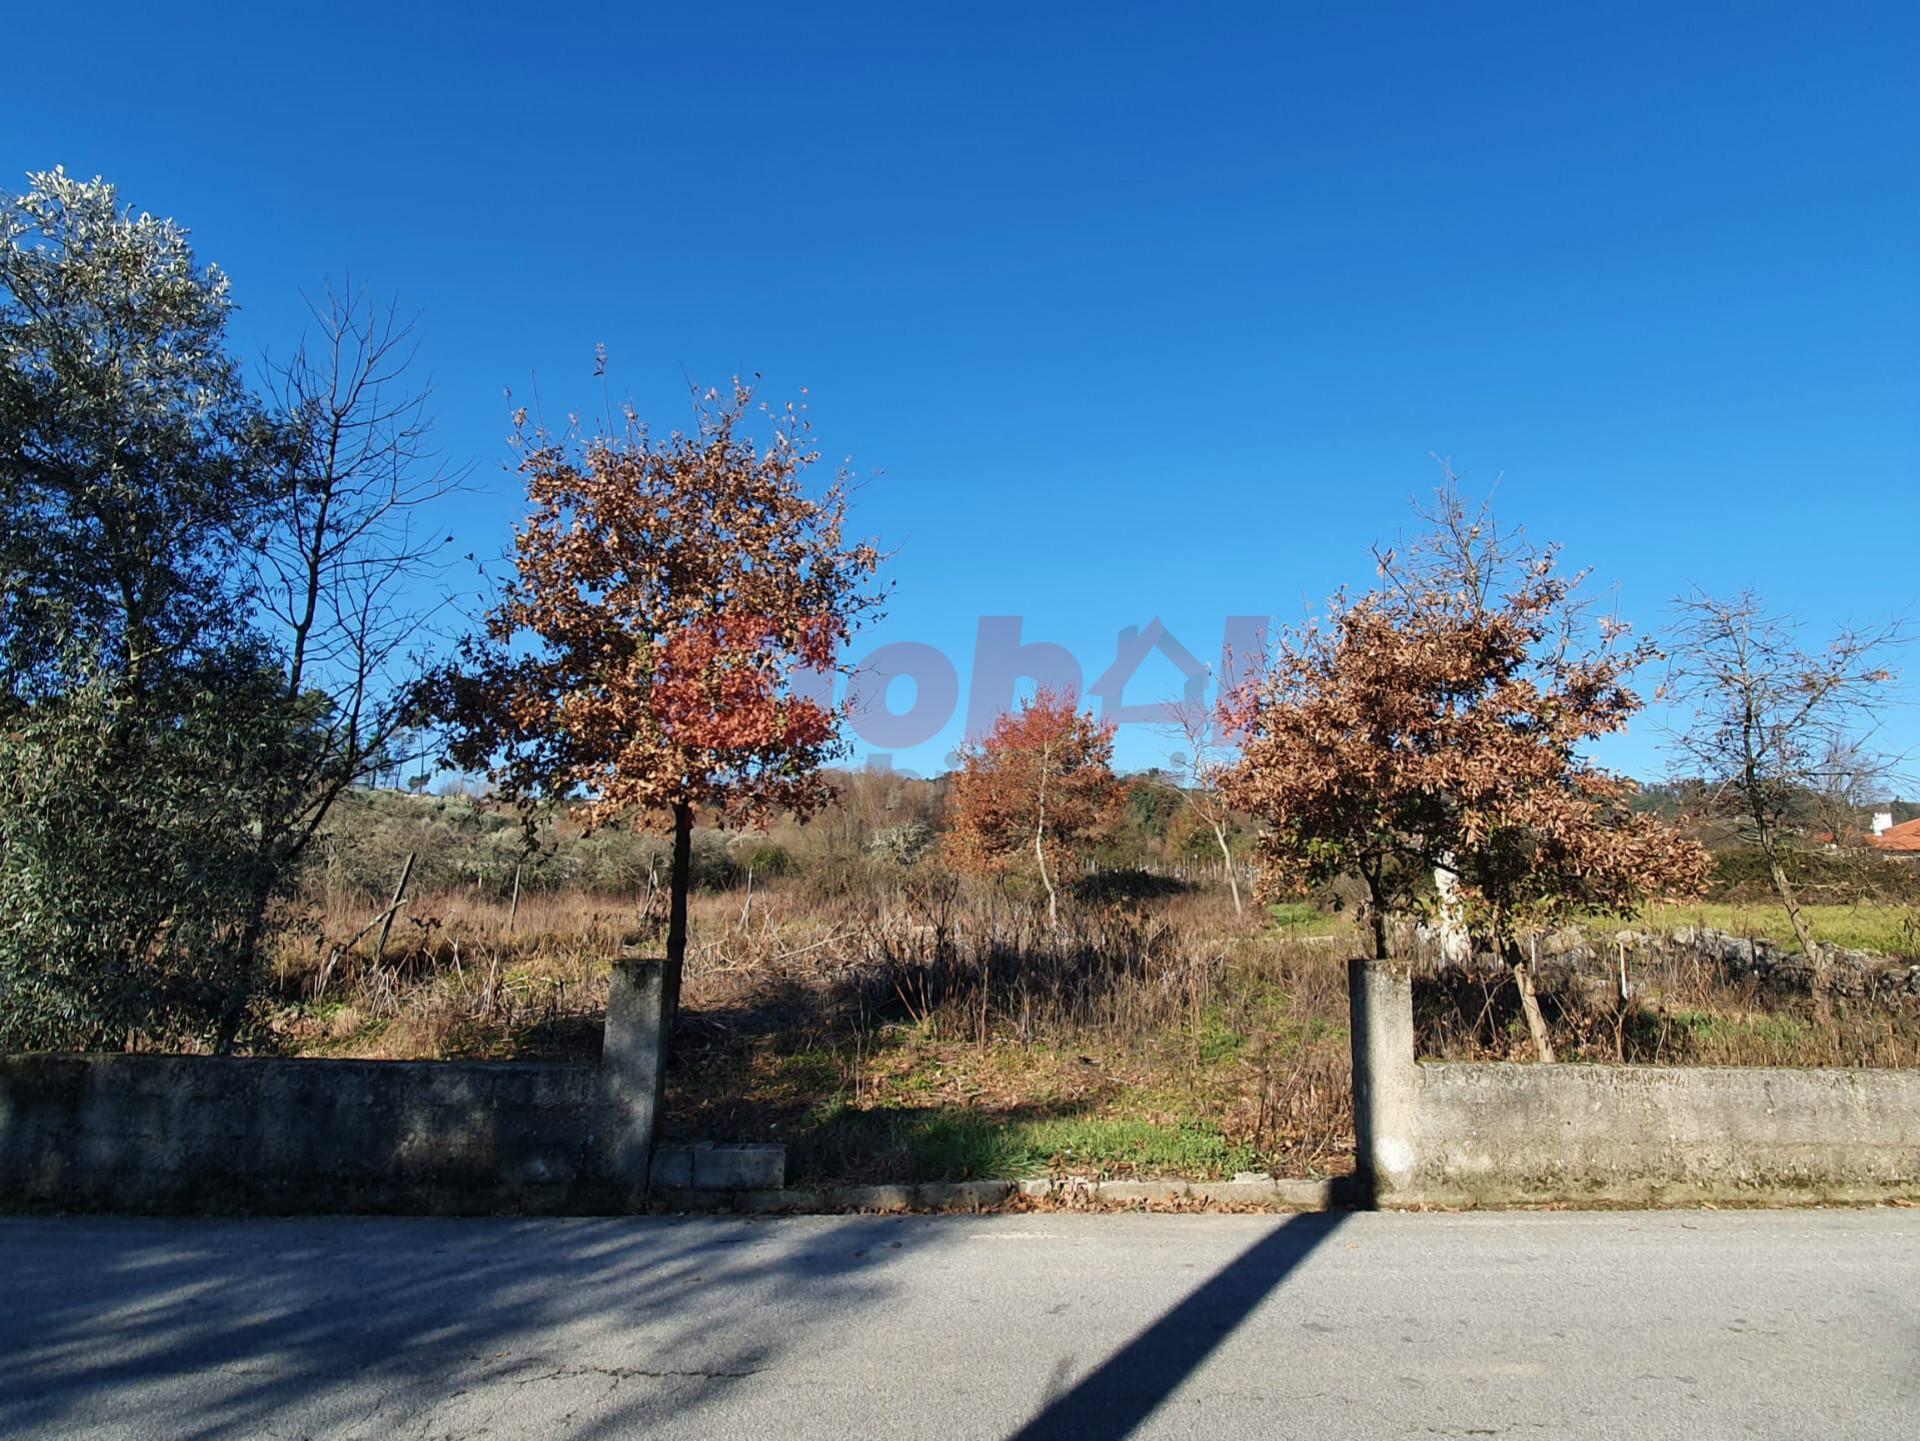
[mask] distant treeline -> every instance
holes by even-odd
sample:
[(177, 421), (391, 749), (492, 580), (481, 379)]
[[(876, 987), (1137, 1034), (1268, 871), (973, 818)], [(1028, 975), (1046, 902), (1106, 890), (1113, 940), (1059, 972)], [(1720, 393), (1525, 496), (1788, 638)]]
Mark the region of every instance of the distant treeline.
[[(657, 832), (618, 827), (586, 833), (563, 815), (540, 818), (530, 833), (516, 812), (482, 796), (361, 789), (344, 798), (320, 839), (308, 885), (325, 892), (377, 898), (389, 894), (408, 856), (415, 857), (410, 886), (417, 891), (467, 890), (505, 898), (518, 882), (522, 891), (631, 895), (665, 882), (669, 841)], [(860, 771), (834, 773), (835, 801), (804, 827), (786, 820), (763, 830), (697, 829), (693, 847), (693, 885), (701, 890), (724, 890), (796, 875), (825, 886), (856, 883), (878, 869), (936, 863), (937, 841), (945, 822), (947, 780)], [(1172, 793), (1141, 784), (1129, 795), (1094, 857), (1097, 870), (1157, 872), (1188, 862), (1191, 875), (1210, 876), (1218, 858), (1181, 829), (1179, 800)], [(1811, 849), (1791, 853), (1788, 874), (1810, 901), (1920, 903), (1920, 865), (1893, 862), (1875, 853)], [(1764, 857), (1751, 847), (1717, 845), (1710, 900), (1765, 901), (1772, 895)], [(1677, 805), (1683, 788), (1660, 783), (1644, 793), (1655, 806)], [(1246, 842), (1245, 828), (1236, 833), (1236, 851)]]

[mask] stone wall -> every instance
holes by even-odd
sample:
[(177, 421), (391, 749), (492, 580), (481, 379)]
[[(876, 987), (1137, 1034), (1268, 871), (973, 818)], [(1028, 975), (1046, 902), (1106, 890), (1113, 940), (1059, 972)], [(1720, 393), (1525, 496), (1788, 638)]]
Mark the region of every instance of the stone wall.
[(631, 960), (615, 969), (602, 1061), (596, 1065), (306, 1060), (142, 1055), (37, 1055), (0, 1058), (0, 1207), (158, 1211), (417, 1211), (451, 1213), (599, 1211), (625, 1209), (644, 1197), (660, 1092), (660, 962)]
[(1415, 1063), (1410, 976), (1394, 963), (1354, 961), (1349, 975), (1360, 1169), (1382, 1205), (1719, 1200), (1732, 1202), (1857, 1201), (1920, 1196), (1920, 1072), (1887, 1070)]

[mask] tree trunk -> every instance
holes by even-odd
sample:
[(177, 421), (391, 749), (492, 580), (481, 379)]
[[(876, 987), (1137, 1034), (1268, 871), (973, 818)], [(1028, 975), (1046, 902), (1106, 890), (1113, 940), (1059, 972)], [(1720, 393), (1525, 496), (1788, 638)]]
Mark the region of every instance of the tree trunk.
[(687, 939), (687, 910), (690, 881), (693, 811), (689, 802), (677, 802), (674, 807), (674, 834), (669, 886), (670, 895), (663, 992), (663, 1026), (669, 1038), (679, 1008)]
[(1047, 895), (1049, 919), (1051, 925), (1057, 929), (1058, 925), (1057, 897), (1054, 885), (1049, 874), (1044, 854), (1044, 822), (1036, 828), (1034, 847), (1041, 878)]
[(1215, 837), (1223, 856), (1223, 865), (1230, 886), (1236, 917), (1244, 914), (1243, 905), (1232, 856), (1223, 828), (1214, 826)]
[(1553, 1064), (1557, 1059), (1537, 996), (1532, 967), (1528, 960), (1519, 954), (1517, 948), (1509, 947), (1509, 961), (1521, 996), (1523, 1009), (1538, 1061)]
[(1772, 882), (1811, 968), (1811, 987), (1816, 1008), (1823, 1017), (1831, 1012), (1831, 973), (1827, 958), (1816, 942), (1804, 918), (1796, 895), (1787, 877), (1775, 845), (1769, 840), (1764, 847)]
[(272, 878), (263, 863), (257, 869), (249, 900), (249, 908), (237, 949), (235, 974), (229, 979), (228, 991), (215, 1038), (215, 1054), (230, 1055), (238, 1039), (253, 992), (253, 982), (259, 968), (258, 957), (264, 935), (268, 909), (272, 898)]
[(1367, 888), (1367, 899), (1365, 905), (1367, 932), (1372, 946), (1371, 959), (1384, 960), (1388, 956), (1386, 921), (1386, 914), (1380, 884), (1375, 874), (1362, 870), (1362, 879)]

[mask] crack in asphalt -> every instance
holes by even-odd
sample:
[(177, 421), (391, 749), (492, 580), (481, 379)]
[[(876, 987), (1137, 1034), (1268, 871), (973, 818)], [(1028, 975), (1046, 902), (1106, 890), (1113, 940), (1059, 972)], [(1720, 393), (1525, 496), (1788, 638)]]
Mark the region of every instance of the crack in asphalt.
[(697, 1368), (659, 1370), (635, 1367), (578, 1366), (561, 1368), (535, 1376), (517, 1379), (513, 1384), (524, 1385), (534, 1382), (604, 1376), (617, 1380), (634, 1379), (666, 1379), (689, 1378), (715, 1380), (742, 1379), (759, 1373), (760, 1368), (733, 1370)]

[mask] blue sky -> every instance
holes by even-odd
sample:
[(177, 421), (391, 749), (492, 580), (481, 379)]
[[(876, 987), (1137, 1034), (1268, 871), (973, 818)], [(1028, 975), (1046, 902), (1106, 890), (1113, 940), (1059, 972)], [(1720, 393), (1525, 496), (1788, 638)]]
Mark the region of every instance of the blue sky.
[[(234, 279), (247, 353), (286, 348), (303, 320), (302, 292), (349, 275), (422, 314), (445, 451), (475, 464), (478, 487), (448, 518), (465, 545), (498, 552), (520, 503), (506, 460), (507, 386), (555, 411), (597, 407), (593, 347), (607, 345), (616, 386), (661, 425), (687, 416), (686, 383), (759, 372), (772, 398), (808, 389), (823, 444), (878, 475), (857, 496), (855, 523), (894, 551), (892, 612), (862, 643), (919, 642), (952, 658), (962, 715), (893, 763), (933, 771), (960, 736), (981, 616), (1021, 616), (1023, 638), (1065, 646), (1089, 680), (1113, 661), (1118, 631), (1157, 619), (1201, 660), (1216, 660), (1228, 615), (1281, 616), (1370, 574), (1369, 543), (1398, 531), (1444, 455), (1539, 539), (1559, 539), (1636, 624), (1657, 625), (1677, 591), (1751, 585), (1817, 627), (1911, 611), (1915, 597), (1920, 323), (1920, 9), (1910, 5), (786, 7), (172, 7), (10, 5), (0, 186), (55, 164), (116, 180), (131, 203), (179, 218)], [(1642, 776), (1664, 768), (1651, 717), (1605, 755)], [(1172, 743), (1138, 725), (1121, 732), (1120, 760), (1145, 765)], [(1176, 688), (1171, 665), (1144, 665), (1124, 699), (1148, 703)], [(1900, 709), (1893, 740), (1920, 742), (1915, 712)]]

